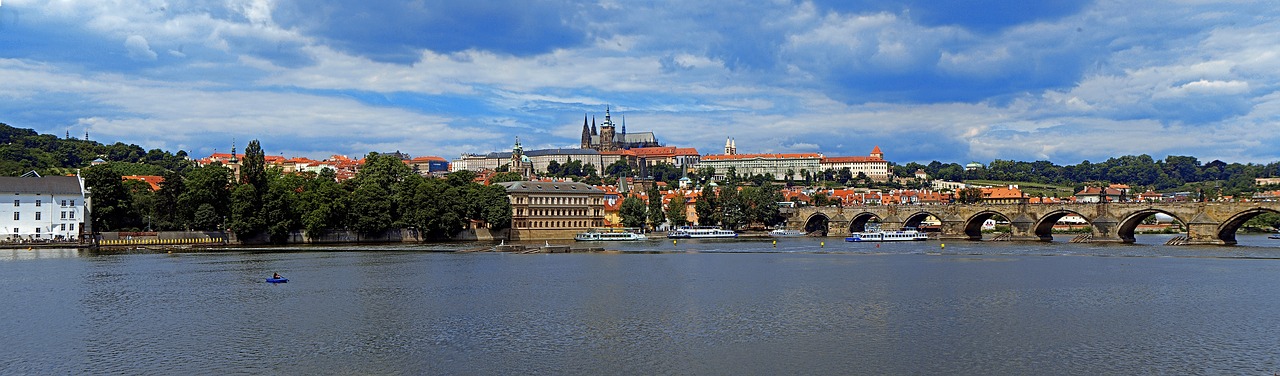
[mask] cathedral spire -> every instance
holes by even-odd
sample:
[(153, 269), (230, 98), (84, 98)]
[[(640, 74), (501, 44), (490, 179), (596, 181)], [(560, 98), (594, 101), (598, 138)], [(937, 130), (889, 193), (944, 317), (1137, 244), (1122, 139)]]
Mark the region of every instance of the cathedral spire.
[(598, 135), (597, 126), (596, 120), (594, 116), (592, 116), (592, 120), (591, 131), (592, 135)]
[(581, 138), (581, 149), (586, 149), (590, 148), (590, 143), (592, 134), (587, 122), (587, 114), (584, 113), (584, 120)]

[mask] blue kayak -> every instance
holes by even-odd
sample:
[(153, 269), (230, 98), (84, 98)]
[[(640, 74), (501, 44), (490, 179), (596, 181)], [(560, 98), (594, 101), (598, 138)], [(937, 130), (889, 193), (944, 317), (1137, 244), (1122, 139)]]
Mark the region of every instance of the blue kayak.
[(267, 277), (266, 282), (271, 283), (287, 283), (289, 280), (286, 278), (281, 277), (283, 278), (268, 278)]

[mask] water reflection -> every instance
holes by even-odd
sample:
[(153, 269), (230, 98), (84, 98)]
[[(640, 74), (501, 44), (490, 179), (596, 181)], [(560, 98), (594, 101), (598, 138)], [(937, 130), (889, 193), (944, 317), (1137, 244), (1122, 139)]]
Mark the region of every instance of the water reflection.
[[(464, 245), (273, 248), (166, 254), (148, 253), (71, 252), (67, 257), (19, 258), (0, 264), (0, 317), (0, 344), (11, 356), (0, 360), (0, 374), (183, 374), (187, 373), (450, 374), (550, 373), (555, 374), (939, 374), (1081, 374), (1194, 373), (1263, 374), (1280, 370), (1274, 339), (1280, 337), (1280, 264), (1273, 244), (1241, 236), (1241, 247), (1169, 247), (1157, 245), (979, 242), (854, 244), (810, 239), (763, 240), (658, 242), (610, 244), (621, 252), (604, 254), (554, 254), (440, 253), (436, 251)], [(276, 271), (291, 279), (289, 284), (266, 284), (263, 279)]]

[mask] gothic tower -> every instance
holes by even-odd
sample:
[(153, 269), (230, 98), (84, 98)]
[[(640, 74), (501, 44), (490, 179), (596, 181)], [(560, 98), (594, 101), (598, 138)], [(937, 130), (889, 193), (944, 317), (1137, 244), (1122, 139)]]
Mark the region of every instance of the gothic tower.
[(591, 148), (591, 136), (592, 134), (587, 122), (587, 116), (588, 115), (584, 114), (584, 119), (580, 148), (583, 149), (587, 149)]
[(608, 105), (606, 108), (606, 116), (604, 122), (601, 126), (600, 131), (600, 140), (599, 151), (610, 151), (617, 150), (617, 146), (615, 142), (615, 127), (611, 120), (611, 117)]

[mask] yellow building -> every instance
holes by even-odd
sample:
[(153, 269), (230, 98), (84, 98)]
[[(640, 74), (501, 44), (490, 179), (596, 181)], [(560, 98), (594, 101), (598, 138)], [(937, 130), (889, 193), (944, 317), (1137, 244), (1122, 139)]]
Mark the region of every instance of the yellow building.
[(516, 182), (497, 183), (505, 187), (512, 207), (512, 220), (509, 238), (513, 240), (573, 239), (575, 234), (591, 228), (604, 227), (604, 191), (583, 183), (569, 182), (516, 181)]

